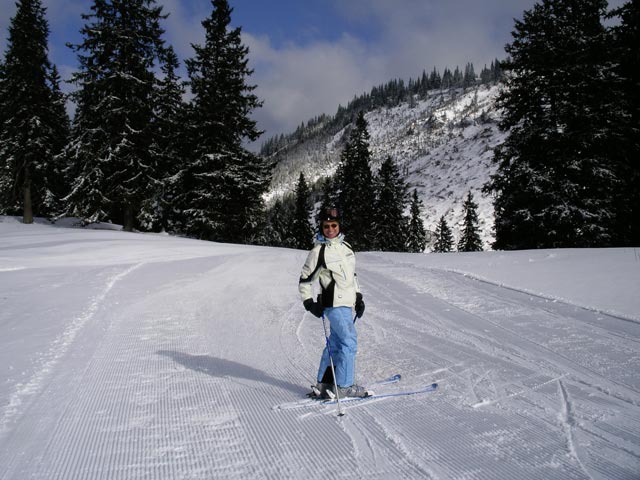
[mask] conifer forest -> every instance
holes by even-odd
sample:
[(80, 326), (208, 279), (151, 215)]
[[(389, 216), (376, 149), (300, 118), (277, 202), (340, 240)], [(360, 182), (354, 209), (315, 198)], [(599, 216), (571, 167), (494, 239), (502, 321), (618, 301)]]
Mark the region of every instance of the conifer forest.
[[(640, 0), (631, 0), (611, 11), (606, 0), (541, 0), (515, 21), (505, 55), (477, 73), (470, 62), (464, 69), (426, 70), (415, 79), (389, 81), (339, 107), (335, 115), (321, 113), (290, 134), (265, 139), (258, 153), (246, 147), (264, 135), (251, 115), (264, 102), (255, 94), (248, 48), (241, 40), (241, 27), (232, 27), (232, 10), (227, 0), (211, 0), (210, 16), (201, 20), (205, 41), (192, 47), (192, 56), (180, 60), (163, 35), (167, 12), (154, 0), (94, 0), (82, 19), (81, 41), (68, 45), (77, 58), (77, 67), (71, 78), (72, 93), (63, 95), (58, 68), (49, 60), (47, 11), (40, 0), (18, 0), (8, 28), (6, 50), (0, 58), (0, 215), (20, 216), (26, 224), (41, 216), (53, 221), (71, 216), (84, 226), (101, 221), (122, 225), (124, 230), (162, 232), (221, 242), (309, 248), (316, 228), (315, 211), (324, 206), (338, 206), (350, 242), (356, 249), (400, 252), (506, 250), (546, 248), (640, 246)], [(458, 238), (454, 238), (444, 215), (433, 232), (425, 229), (425, 206), (430, 202), (407, 177), (399, 158), (384, 154), (373, 161), (367, 112), (421, 101), (434, 92), (464, 92), (482, 85), (501, 85), (496, 107), (504, 140), (492, 150), (494, 168), (480, 192), (467, 191)], [(341, 149), (334, 169), (323, 175), (299, 174), (286, 191), (272, 196), (272, 177), (283, 152), (320, 132), (328, 138), (341, 132)], [(477, 195), (490, 196), (493, 206), (493, 242), (484, 246), (478, 234)], [(177, 74), (182, 64), (188, 77)], [(68, 104), (75, 105), (71, 119)], [(416, 72), (424, 69), (416, 60)]]

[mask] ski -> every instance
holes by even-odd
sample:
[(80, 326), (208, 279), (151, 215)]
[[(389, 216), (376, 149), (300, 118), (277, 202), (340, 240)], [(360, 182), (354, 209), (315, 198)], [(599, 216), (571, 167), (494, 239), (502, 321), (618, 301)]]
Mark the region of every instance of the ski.
[[(410, 396), (424, 394), (435, 391), (438, 387), (438, 383), (433, 383), (417, 388), (377, 394), (373, 393), (365, 397), (344, 397), (339, 400), (344, 404), (363, 403), (372, 402), (378, 400), (387, 399), (397, 397)], [(282, 404), (273, 407), (274, 410), (283, 410), (296, 409), (313, 406), (323, 406), (336, 405), (337, 399), (306, 399)]]
[[(376, 381), (370, 384), (370, 386), (379, 386), (391, 384), (396, 383), (401, 380), (401, 374), (395, 374), (385, 379)], [(321, 394), (315, 385), (311, 385), (312, 392), (307, 393), (307, 397), (316, 400), (323, 400), (328, 398), (321, 398)], [(333, 391), (332, 393), (331, 391), (329, 399), (334, 399)], [(369, 389), (366, 390), (369, 391)]]
[[(375, 401), (373, 400), (404, 396), (409, 396), (427, 393), (435, 391), (439, 385), (436, 382), (429, 385), (415, 389), (384, 393), (379, 394), (373, 393), (364, 397), (348, 397), (340, 399), (341, 403), (349, 403), (358, 402)], [(317, 402), (323, 405), (331, 405), (337, 403), (337, 400), (330, 399), (328, 400), (324, 400)]]
[[(401, 374), (395, 374), (383, 380), (376, 381), (370, 384), (370, 387), (365, 390), (368, 397), (373, 395), (373, 391), (371, 390), (371, 386), (379, 386), (386, 385), (398, 382), (401, 378)], [(329, 398), (323, 398), (321, 399), (317, 397), (311, 397), (317, 400), (337, 400), (335, 395), (332, 391), (328, 391)], [(339, 398), (342, 402), (343, 397)]]
[[(307, 394), (309, 398), (303, 399), (274, 406), (273, 409), (278, 410), (282, 410), (299, 408), (311, 405), (315, 405), (326, 404), (327, 401), (331, 402), (334, 400), (315, 397)], [(401, 374), (394, 374), (384, 379), (375, 381), (370, 384), (370, 386), (382, 386), (396, 383), (400, 381), (402, 377)], [(316, 387), (312, 386), (312, 390)], [(343, 401), (342, 397), (340, 401)]]
[(370, 385), (376, 386), (374, 385), (385, 385), (389, 384), (396, 383), (402, 379), (401, 374), (396, 374), (391, 376), (386, 379), (377, 381)]

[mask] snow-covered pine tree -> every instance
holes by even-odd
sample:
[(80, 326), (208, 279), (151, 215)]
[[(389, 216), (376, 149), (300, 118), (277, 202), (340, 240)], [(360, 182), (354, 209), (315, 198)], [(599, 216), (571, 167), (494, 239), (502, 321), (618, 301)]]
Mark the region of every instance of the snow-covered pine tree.
[(54, 151), (57, 152), (52, 162), (47, 162), (44, 170), (46, 181), (46, 187), (47, 191), (45, 203), (47, 210), (56, 216), (64, 209), (63, 198), (69, 192), (71, 181), (65, 174), (66, 163), (63, 154), (64, 149), (69, 140), (71, 131), (71, 122), (67, 112), (67, 102), (66, 95), (62, 92), (60, 85), (62, 81), (56, 66), (52, 65), (50, 78), (50, 82), (52, 95), (52, 103), (49, 111), (51, 123), (51, 129), (54, 133), (52, 137), (57, 139)]
[(492, 80), (494, 83), (499, 81), (503, 81), (504, 75), (502, 67), (502, 64), (497, 58), (491, 63)]
[(80, 67), (71, 79), (79, 88), (72, 94), (77, 106), (72, 139), (64, 152), (70, 163), (69, 175), (75, 180), (67, 200), (66, 214), (81, 218), (84, 223), (107, 221), (122, 223), (127, 231), (133, 230), (142, 202), (151, 197), (157, 186), (156, 163), (151, 147), (154, 141), (153, 122), (156, 79), (154, 71), (164, 51), (160, 21), (163, 17), (162, 8), (157, 6), (155, 0), (94, 0), (90, 13), (81, 17), (87, 22), (81, 30), (83, 42), (72, 47), (77, 54)]
[(609, 156), (614, 147), (610, 127), (613, 123), (616, 99), (610, 92), (610, 76), (607, 70), (607, 37), (602, 21), (607, 4), (606, 0), (588, 0), (577, 2), (558, 0), (544, 0), (525, 13), (523, 20), (516, 22), (512, 43), (506, 49), (511, 58), (502, 65), (509, 74), (507, 87), (498, 102), (505, 113), (500, 127), (509, 131), (507, 140), (494, 152), (498, 170), (489, 183), (487, 190), (495, 193), (496, 237), (494, 248), (505, 249), (605, 246), (611, 245), (615, 235), (613, 225), (616, 178)]
[(373, 237), (374, 207), (375, 201), (373, 189), (373, 177), (370, 165), (369, 134), (367, 128), (367, 123), (362, 110), (358, 115), (349, 139), (341, 155), (341, 159), (336, 174), (336, 181), (338, 193), (338, 205), (342, 212), (344, 231), (348, 231), (349, 241), (356, 249), (365, 250), (372, 248), (373, 244)]
[(470, 190), (463, 204), (463, 226), (457, 248), (461, 252), (474, 252), (483, 250), (482, 243), (479, 232), (477, 208), (479, 207), (474, 201)]
[(476, 85), (477, 80), (475, 70), (472, 62), (466, 64), (463, 79), (463, 86), (465, 89)]
[(304, 175), (301, 171), (295, 192), (295, 209), (291, 229), (291, 234), (295, 242), (294, 248), (303, 249), (310, 249), (312, 245), (313, 229), (309, 221), (309, 216), (311, 211), (310, 198), (310, 191)]
[(406, 251), (413, 253), (423, 253), (427, 245), (426, 231), (421, 217), (423, 206), (422, 202), (418, 196), (417, 190), (414, 188), (411, 200), (410, 209), (410, 218), (408, 228), (406, 243)]
[(444, 215), (442, 215), (436, 228), (435, 235), (435, 242), (433, 251), (436, 253), (444, 253), (452, 251), (453, 243), (453, 237), (450, 228), (447, 223)]
[(388, 156), (382, 164), (374, 181), (375, 196), (373, 230), (373, 243), (371, 247), (376, 250), (401, 252), (406, 250), (408, 220), (404, 215), (407, 199), (407, 192), (408, 186), (402, 177), (396, 163)]
[(324, 211), (331, 208), (335, 208), (339, 204), (338, 199), (338, 195), (339, 193), (337, 185), (337, 179), (331, 176), (325, 178), (322, 183), (322, 201), (320, 206), (315, 215), (316, 225), (320, 224), (319, 219), (319, 215)]
[(617, 138), (613, 145), (612, 153), (616, 159), (615, 169), (621, 184), (615, 193), (616, 199), (616, 230), (618, 238), (617, 245), (624, 246), (640, 246), (640, 198), (640, 136), (640, 47), (640, 0), (627, 1), (622, 7), (611, 13), (620, 19), (612, 29), (612, 37), (610, 44), (613, 48), (611, 64), (614, 76), (611, 89), (620, 101), (620, 108), (615, 111), (616, 119), (610, 126), (618, 132)]
[(480, 75), (481, 83), (486, 85), (490, 84), (494, 84), (502, 79), (502, 74), (501, 70), (500, 61), (497, 59), (493, 61), (488, 69), (485, 65)]
[[(4, 71), (5, 67), (4, 66), (4, 62), (2, 56), (0, 56), (0, 96), (0, 100), (2, 100), (2, 91), (1, 89), (4, 88), (2, 83), (5, 75)], [(3, 125), (6, 117), (5, 114), (4, 109), (0, 109), (0, 127)]]
[(267, 224), (263, 233), (263, 244), (272, 246), (283, 247), (289, 247), (294, 248), (293, 241), (293, 237), (291, 234), (291, 226), (293, 222), (293, 218), (291, 213), (293, 209), (292, 202), (288, 196), (283, 199), (277, 198), (267, 213)]
[(453, 73), (452, 80), (452, 84), (454, 88), (460, 88), (464, 86), (464, 76), (462, 72), (458, 66), (457, 65)]
[(255, 141), (261, 134), (251, 116), (252, 111), (262, 104), (252, 92), (256, 87), (247, 84), (245, 79), (253, 73), (248, 67), (248, 48), (241, 43), (241, 28), (230, 28), (232, 10), (226, 0), (212, 0), (212, 15), (202, 22), (205, 32), (204, 45), (193, 45), (195, 56), (185, 61), (193, 97), (189, 110), (189, 141), (193, 147), (189, 162), (182, 175), (184, 195), (178, 200), (185, 215), (185, 227), (188, 234), (204, 239), (250, 243), (261, 227), (264, 207), (262, 197), (269, 184), (272, 167), (270, 162), (246, 150), (243, 146), (244, 139)]
[(436, 69), (436, 67), (434, 67), (429, 77), (429, 89), (438, 89), (442, 87), (442, 78), (440, 74)]
[(157, 180), (156, 189), (148, 199), (143, 202), (139, 219), (141, 225), (145, 230), (179, 232), (182, 228), (182, 214), (174, 205), (174, 201), (180, 195), (180, 174), (184, 166), (188, 148), (185, 137), (185, 129), (184, 125), (186, 117), (183, 98), (185, 91), (182, 80), (176, 72), (179, 67), (179, 62), (173, 48), (169, 46), (166, 50), (161, 66), (162, 76), (157, 83), (154, 104), (155, 109), (153, 127), (154, 131), (153, 142), (150, 148), (156, 160), (156, 166), (154, 176)]
[(58, 72), (49, 60), (47, 43), (49, 31), (44, 8), (40, 0), (20, 0), (16, 3), (17, 11), (10, 23), (7, 49), (0, 73), (0, 110), (2, 110), (0, 128), (0, 213), (17, 215), (23, 213), (23, 223), (32, 223), (34, 215), (50, 216), (54, 214), (63, 179), (58, 176), (60, 171), (55, 164), (55, 157), (67, 141), (69, 122), (60, 90)]
[(445, 90), (453, 87), (453, 76), (449, 68), (445, 67), (442, 77), (441, 82), (441, 86), (440, 88)]

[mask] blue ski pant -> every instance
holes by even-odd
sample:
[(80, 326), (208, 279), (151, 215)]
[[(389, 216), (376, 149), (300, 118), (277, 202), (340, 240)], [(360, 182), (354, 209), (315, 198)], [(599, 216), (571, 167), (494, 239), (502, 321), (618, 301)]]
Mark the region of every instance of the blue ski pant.
[(357, 337), (355, 325), (352, 316), (352, 309), (349, 307), (330, 307), (324, 309), (324, 315), (329, 321), (330, 326), (329, 345), (325, 347), (321, 357), (317, 378), (320, 383), (328, 367), (330, 368), (329, 348), (330, 348), (335, 370), (335, 375), (336, 383), (341, 387), (348, 387), (354, 385), (355, 369), (355, 362), (357, 350)]

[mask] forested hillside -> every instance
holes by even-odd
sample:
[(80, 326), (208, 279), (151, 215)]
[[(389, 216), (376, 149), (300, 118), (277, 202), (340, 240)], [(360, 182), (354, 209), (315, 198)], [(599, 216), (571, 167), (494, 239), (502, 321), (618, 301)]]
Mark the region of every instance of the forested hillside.
[[(315, 191), (324, 193), (336, 191), (337, 204), (347, 212), (359, 204), (352, 202), (343, 205), (340, 192), (351, 182), (364, 182), (373, 175), (371, 187), (377, 190), (377, 170), (387, 159), (396, 164), (409, 190), (414, 189), (424, 206), (420, 217), (446, 252), (460, 237), (459, 232), (465, 212), (461, 205), (462, 198), (470, 194), (477, 199), (479, 226), (485, 246), (504, 250), (544, 248), (635, 246), (640, 242), (640, 196), (637, 185), (640, 180), (640, 156), (638, 44), (640, 37), (640, 2), (628, 2), (618, 9), (609, 10), (605, 0), (590, 0), (577, 4), (560, 0), (543, 0), (517, 20), (504, 62), (495, 61), (477, 77), (471, 64), (441, 76), (436, 72), (408, 82), (393, 81), (354, 100), (333, 117), (320, 116), (300, 126), (294, 134), (275, 138), (265, 144), (262, 153), (278, 162), (271, 189), (271, 197), (281, 198), (289, 191), (300, 173), (313, 182), (335, 174), (336, 187), (316, 184)], [(352, 160), (347, 152), (356, 115), (364, 114), (366, 153), (362, 156), (371, 171), (360, 177), (344, 177), (342, 168)], [(363, 223), (375, 229), (381, 210), (379, 194), (374, 193), (373, 216)]]
[[(430, 89), (421, 100), (416, 94), (394, 106), (381, 105), (364, 114), (369, 126), (372, 170), (376, 171), (387, 157), (394, 159), (411, 188), (416, 188), (424, 204), (423, 219), (428, 230), (434, 232), (440, 216), (445, 215), (457, 239), (462, 219), (462, 203), (468, 191), (472, 191), (479, 208), (479, 224), (486, 249), (492, 240), (493, 212), (491, 198), (480, 190), (495, 170), (492, 160), (493, 148), (505, 138), (497, 126), (501, 116), (495, 105), (496, 98), (501, 89), (499, 81), (472, 86)], [(277, 162), (271, 186), (271, 199), (291, 193), (301, 171), (311, 184), (334, 173), (339, 163), (341, 154), (352, 127), (350, 122), (337, 130), (334, 117), (323, 116), (315, 119), (290, 136), (279, 139), (279, 149), (266, 143), (267, 150)]]

